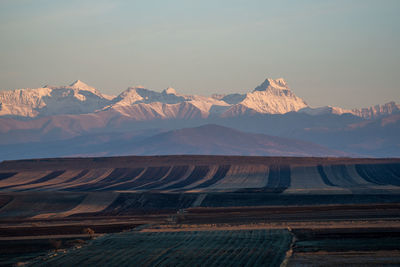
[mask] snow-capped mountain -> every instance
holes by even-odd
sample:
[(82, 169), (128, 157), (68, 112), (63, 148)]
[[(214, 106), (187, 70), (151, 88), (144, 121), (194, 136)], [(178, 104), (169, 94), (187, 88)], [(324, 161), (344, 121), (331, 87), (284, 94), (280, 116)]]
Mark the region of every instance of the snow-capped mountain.
[(274, 80), (272, 79), (267, 79), (259, 86), (255, 88), (253, 92), (248, 93), (244, 96), (243, 100), (235, 104), (222, 115), (226, 117), (252, 113), (271, 114), (282, 114), (293, 111), (297, 111), (308, 106), (304, 100), (296, 96), (289, 88), (283, 78)]
[(382, 105), (377, 105), (370, 107), (366, 108), (344, 109), (337, 107), (327, 106), (314, 108), (308, 107), (302, 108), (297, 112), (313, 115), (335, 114), (338, 115), (346, 114), (350, 114), (366, 119), (372, 119), (393, 114), (400, 113), (400, 106), (393, 101)]
[(368, 119), (376, 118), (379, 117), (396, 113), (400, 113), (400, 105), (392, 101), (383, 105), (377, 105), (367, 108), (356, 109), (352, 109), (351, 113), (357, 116), (362, 117)]
[(315, 108), (309, 107), (303, 99), (296, 96), (289, 88), (284, 79), (267, 79), (252, 91), (244, 94), (235, 93), (224, 95), (215, 94), (210, 97), (195, 95), (187, 95), (179, 94), (175, 89), (171, 88), (158, 92), (141, 87), (131, 87), (124, 91), (116, 97), (104, 95), (94, 88), (78, 80), (68, 86), (46, 86), (34, 89), (18, 89), (10, 91), (0, 91), (0, 117), (28, 118), (29, 119), (57, 115), (78, 114), (96, 114), (96, 116), (112, 117), (119, 116), (128, 117), (137, 121), (143, 121), (157, 119), (185, 119), (219, 117), (224, 118), (255, 114), (284, 114), (290, 112), (299, 112), (311, 115), (332, 114), (338, 115), (347, 113), (367, 119), (374, 118), (400, 112), (400, 106), (393, 102), (368, 108), (347, 110), (337, 107), (319, 107)]
[(141, 87), (131, 87), (123, 92), (113, 100), (111, 104), (103, 109), (105, 111), (115, 111), (129, 117), (133, 117), (140, 120), (155, 118), (194, 118), (196, 117), (205, 118), (209, 116), (212, 108), (219, 107), (227, 107), (230, 105), (225, 102), (214, 98), (194, 95), (186, 95), (178, 94), (175, 89), (169, 87), (161, 92), (157, 92)]
[(195, 118), (193, 117), (206, 118), (212, 116), (230, 117), (239, 115), (259, 113), (264, 114), (283, 114), (292, 111), (296, 111), (307, 106), (306, 102), (295, 95), (288, 87), (286, 83), (283, 79), (267, 79), (250, 93), (244, 94), (214, 95), (209, 97), (194, 95), (186, 95), (178, 94), (175, 89), (169, 88), (159, 93), (140, 87), (129, 88), (114, 99), (113, 103), (105, 109), (119, 112), (127, 116), (132, 116), (141, 119), (148, 119), (149, 114), (156, 118)]
[(21, 117), (29, 117), (27, 118), (39, 117), (62, 114), (79, 114), (95, 112), (111, 101), (110, 97), (102, 94), (94, 88), (78, 80), (68, 86), (57, 87), (53, 86), (45, 86), (41, 88), (31, 89), (18, 89), (10, 91), (0, 91), (0, 116)]
[[(296, 139), (315, 143), (335, 150), (339, 150), (352, 154), (371, 156), (399, 156), (400, 106), (393, 102), (364, 109), (344, 109), (337, 107), (309, 107), (305, 101), (294, 94), (283, 79), (266, 79), (262, 84), (250, 92), (242, 94), (236, 93), (224, 95), (215, 94), (209, 97), (194, 95), (183, 95), (171, 87), (159, 92), (140, 87), (131, 87), (113, 98), (78, 80), (69, 86), (46, 86), (35, 89), (19, 89), (11, 91), (0, 91), (0, 149), (3, 153), (0, 159), (19, 158), (35, 154), (38, 149), (54, 147), (46, 156), (67, 155), (73, 147), (85, 151), (91, 147), (96, 151), (98, 145), (113, 147), (118, 145), (121, 149), (116, 151), (120, 154), (132, 134), (139, 131), (162, 132), (182, 128), (189, 128), (211, 123), (225, 126), (238, 130)], [(236, 139), (226, 146), (219, 153), (225, 153), (231, 144), (240, 141)], [(184, 143), (185, 135), (180, 135), (178, 139)], [(142, 149), (151, 149), (147, 144)], [(227, 133), (222, 139), (230, 137)], [(149, 142), (158, 142), (145, 139)]]
[(353, 114), (352, 110), (344, 109), (337, 107), (328, 106), (325, 106), (321, 107), (314, 108), (310, 107), (306, 107), (299, 110), (298, 111), (298, 112), (307, 114), (311, 115), (315, 115), (334, 114), (338, 115), (347, 114)]

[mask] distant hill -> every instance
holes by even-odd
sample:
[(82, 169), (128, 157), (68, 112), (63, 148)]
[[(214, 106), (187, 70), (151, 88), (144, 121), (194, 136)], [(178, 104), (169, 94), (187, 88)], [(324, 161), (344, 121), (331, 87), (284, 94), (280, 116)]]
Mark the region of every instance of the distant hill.
[(249, 133), (213, 124), (209, 124), (198, 127), (175, 130), (164, 132), (158, 129), (125, 133), (96, 134), (76, 137), (71, 139), (48, 142), (38, 142), (23, 144), (5, 145), (0, 153), (0, 159), (34, 158), (76, 156), (105, 156), (128, 155), (181, 155), (185, 154), (198, 155), (246, 155), (269, 156), (349, 156), (350, 154), (328, 148), (308, 142), (262, 134)]
[(211, 124), (200, 126), (201, 127), (178, 129), (158, 134), (143, 140), (130, 146), (125, 146), (115, 154), (119, 154), (148, 155), (194, 154), (201, 155), (247, 155), (270, 156), (345, 156), (346, 153), (341, 152), (330, 149), (308, 142), (262, 134), (249, 133), (222, 126)]

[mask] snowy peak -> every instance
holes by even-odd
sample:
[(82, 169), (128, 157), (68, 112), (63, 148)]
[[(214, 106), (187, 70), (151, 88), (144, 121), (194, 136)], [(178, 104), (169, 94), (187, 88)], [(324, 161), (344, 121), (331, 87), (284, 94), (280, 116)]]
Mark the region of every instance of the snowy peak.
[(168, 94), (177, 95), (177, 93), (175, 89), (171, 87), (169, 87), (163, 91), (163, 94)]
[(362, 117), (367, 119), (371, 119), (383, 116), (390, 115), (396, 113), (400, 113), (400, 105), (397, 104), (393, 101), (390, 102), (383, 105), (376, 105), (371, 107), (359, 109), (355, 109), (351, 110), (351, 113), (357, 116)]
[(288, 87), (284, 79), (280, 78), (275, 80), (267, 78), (262, 84), (255, 88), (253, 92), (247, 93), (243, 100), (235, 105), (223, 115), (225, 116), (232, 116), (255, 113), (270, 114), (282, 114), (304, 108), (308, 106), (304, 100), (296, 96)]
[(173, 88), (169, 87), (160, 92), (147, 89), (142, 86), (130, 87), (116, 97), (110, 97), (102, 94), (93, 87), (88, 85), (80, 80), (78, 80), (67, 86), (46, 86), (42, 88), (30, 89), (20, 89), (9, 91), (0, 91), (0, 116), (31, 118), (63, 114), (84, 114), (109, 110), (131, 117), (148, 119), (161, 118), (191, 118), (195, 116), (208, 117), (232, 117), (240, 115), (259, 114), (284, 114), (290, 112), (300, 112), (312, 115), (333, 114), (339, 114), (349, 113), (367, 119), (371, 119), (396, 113), (400, 113), (400, 106), (393, 102), (368, 108), (348, 110), (335, 107), (326, 107), (310, 108), (303, 99), (296, 96), (291, 90), (283, 78), (275, 79), (268, 78), (253, 90), (243, 94), (214, 95), (210, 97), (195, 95), (186, 95), (180, 94)]
[(96, 95), (101, 95), (101, 93), (96, 89), (79, 80), (77, 80), (71, 84), (70, 85), (69, 87), (73, 89), (85, 91), (88, 91)]
[(309, 107), (299, 110), (299, 112), (304, 113), (311, 115), (335, 114), (338, 115), (346, 114), (350, 114), (366, 119), (373, 119), (394, 114), (396, 113), (400, 113), (400, 106), (393, 101), (382, 105), (377, 105), (366, 108), (354, 109), (350, 110), (348, 109), (344, 109), (337, 107), (333, 107), (329, 106), (313, 108)]
[(319, 107), (315, 108), (307, 107), (301, 109), (297, 112), (303, 113), (314, 116), (318, 115), (333, 114), (340, 115), (348, 113), (352, 113), (352, 111), (350, 110), (343, 109), (338, 107), (326, 106), (322, 106), (324, 107)]
[(267, 78), (263, 83), (255, 88), (254, 91), (265, 91), (272, 88), (276, 89), (285, 90), (290, 90), (287, 85), (286, 81), (282, 78), (275, 79)]
[[(93, 87), (88, 85), (80, 80), (77, 80), (71, 84), (67, 86), (55, 86), (47, 85), (42, 88), (47, 88), (52, 90), (54, 92), (58, 92), (56, 91), (63, 92), (68, 92), (72, 93), (71, 90), (74, 92), (75, 96), (79, 97), (77, 98), (82, 98), (81, 96), (77, 96), (78, 94), (83, 95), (87, 95), (87, 91), (88, 92), (99, 97), (103, 97), (103, 96), (97, 89)], [(36, 90), (38, 89), (33, 89)]]
[(71, 84), (70, 85), (71, 88), (84, 89), (92, 89), (93, 87), (88, 86), (88, 85), (80, 80), (77, 80)]
[(186, 97), (177, 94), (174, 88), (168, 88), (161, 92), (162, 93), (143, 88), (141, 85), (136, 87), (131, 87), (126, 90), (119, 95), (114, 101), (114, 106), (124, 106), (143, 103), (149, 104), (150, 103), (176, 104), (182, 102), (187, 101)]
[(115, 102), (120, 105), (130, 105), (138, 102), (143, 100), (144, 99), (137, 91), (145, 88), (141, 87), (130, 87), (121, 93), (114, 101)]
[(102, 108), (110, 101), (94, 88), (78, 80), (70, 85), (68, 86), (46, 86), (42, 88), (29, 89), (19, 89), (11, 91), (6, 91), (0, 92), (0, 116), (21, 117), (37, 117), (64, 114), (79, 114), (90, 113)]

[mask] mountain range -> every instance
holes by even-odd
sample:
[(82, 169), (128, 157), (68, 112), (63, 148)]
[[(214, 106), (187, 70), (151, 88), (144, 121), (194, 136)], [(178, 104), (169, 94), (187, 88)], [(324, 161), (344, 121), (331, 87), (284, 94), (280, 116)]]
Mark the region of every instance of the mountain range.
[(233, 94), (221, 95), (215, 94), (209, 97), (194, 95), (185, 95), (177, 93), (175, 89), (169, 87), (161, 92), (152, 91), (143, 87), (130, 87), (117, 96), (104, 95), (94, 88), (78, 80), (68, 86), (46, 86), (34, 89), (19, 89), (8, 91), (0, 91), (0, 117), (17, 118), (35, 118), (65, 114), (82, 114), (99, 113), (103, 116), (114, 113), (140, 120), (182, 118), (206, 118), (211, 116), (232, 117), (247, 114), (283, 114), (294, 111), (302, 112), (312, 115), (331, 113), (332, 114), (351, 114), (364, 118), (374, 118), (392, 114), (400, 111), (400, 106), (393, 102), (366, 108), (349, 110), (331, 106), (312, 108), (302, 99), (296, 96), (290, 89), (284, 79), (274, 79), (267, 79), (252, 91), (245, 94)]
[[(400, 133), (400, 105), (393, 102), (366, 108), (349, 110), (336, 107), (311, 107), (301, 98), (295, 95), (283, 79), (267, 79), (253, 90), (245, 94), (234, 93), (225, 95), (217, 94), (208, 97), (204, 96), (179, 94), (174, 88), (168, 88), (159, 92), (140, 87), (130, 87), (117, 96), (106, 95), (79, 80), (68, 86), (46, 86), (34, 89), (19, 89), (8, 91), (0, 91), (0, 149), (0, 159), (20, 158), (46, 156), (142, 154), (154, 153), (163, 154), (195, 154), (292, 155), (305, 155), (310, 156), (339, 155), (376, 156), (382, 157), (399, 156), (400, 145), (397, 137)], [(231, 142), (230, 136), (236, 136), (238, 130), (250, 139), (259, 140), (253, 134), (262, 134), (264, 139), (261, 143), (266, 144), (265, 138), (279, 142), (274, 152), (262, 145), (259, 149), (250, 144), (245, 147), (243, 139)], [(82, 148), (71, 151), (72, 140), (84, 143), (91, 139), (98, 148), (90, 152)], [(41, 154), (36, 150), (46, 144), (49, 152), (49, 143), (58, 148), (58, 152)], [(168, 132), (173, 132), (177, 143), (174, 150), (170, 145), (170, 138), (161, 138)], [(311, 149), (303, 147), (304, 153), (300, 153), (296, 142), (306, 142)], [(210, 132), (204, 130), (200, 125), (215, 125)], [(130, 142), (136, 145), (129, 150), (123, 144)], [(112, 146), (113, 142), (122, 143), (119, 150)], [(222, 139), (211, 132), (224, 132)], [(286, 142), (292, 144), (292, 150), (282, 145)], [(177, 136), (175, 130), (183, 128), (182, 133)], [(217, 125), (225, 127), (216, 129)], [(209, 144), (214, 144), (212, 150)]]

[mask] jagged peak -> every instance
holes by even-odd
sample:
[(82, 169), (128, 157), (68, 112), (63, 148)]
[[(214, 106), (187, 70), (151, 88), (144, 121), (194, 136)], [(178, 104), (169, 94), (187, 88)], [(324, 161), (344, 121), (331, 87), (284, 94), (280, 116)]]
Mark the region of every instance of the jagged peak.
[(138, 85), (140, 86), (135, 86), (129, 87), (125, 90), (120, 93), (120, 95), (134, 94), (138, 94), (138, 90), (148, 90), (143, 87), (144, 86)]
[(175, 89), (171, 87), (166, 88), (168, 89), (163, 90), (163, 93), (166, 94), (170, 94), (177, 95), (177, 93)]
[(285, 90), (289, 90), (289, 89), (285, 80), (282, 78), (275, 79), (267, 78), (263, 83), (255, 88), (254, 91), (264, 91), (270, 88), (280, 89)]
[(74, 89), (82, 90), (91, 92), (95, 94), (99, 94), (99, 92), (95, 88), (88, 85), (80, 80), (76, 80), (76, 81), (69, 85), (68, 87)]
[(73, 87), (76, 86), (74, 87), (83, 86), (88, 86), (88, 85), (80, 80), (77, 80), (75, 81), (71, 84), (69, 85)]
[(125, 90), (120, 93), (120, 96), (125, 96), (133, 94), (138, 94), (137, 90), (140, 89), (138, 90), (142, 89), (146, 89), (142, 86), (136, 86), (132, 87), (129, 87)]

